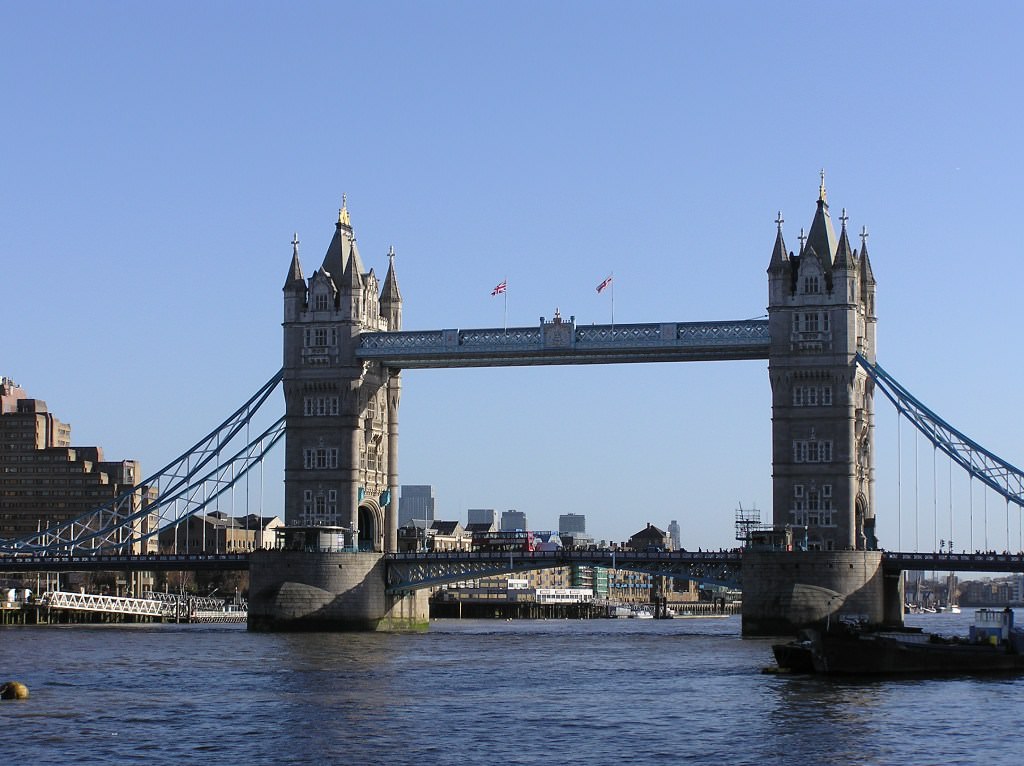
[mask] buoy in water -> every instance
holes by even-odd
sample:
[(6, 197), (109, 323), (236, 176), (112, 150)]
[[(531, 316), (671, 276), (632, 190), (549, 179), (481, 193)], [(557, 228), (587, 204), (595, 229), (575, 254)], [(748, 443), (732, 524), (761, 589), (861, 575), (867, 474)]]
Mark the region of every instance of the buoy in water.
[(28, 699), (29, 695), (29, 690), (23, 683), (16, 681), (8, 681), (0, 685), (0, 699), (6, 700), (19, 699)]

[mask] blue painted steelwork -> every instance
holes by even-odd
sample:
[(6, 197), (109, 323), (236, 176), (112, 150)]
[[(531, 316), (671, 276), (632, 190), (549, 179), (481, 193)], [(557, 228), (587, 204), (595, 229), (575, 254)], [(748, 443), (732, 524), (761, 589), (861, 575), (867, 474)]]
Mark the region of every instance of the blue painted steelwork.
[(770, 341), (767, 321), (762, 319), (731, 321), (577, 326), (573, 320), (541, 321), (538, 327), (363, 333), (356, 354), (359, 359), (379, 361), (389, 366), (401, 369), (675, 361), (767, 359)]
[(387, 554), (388, 593), (403, 593), (427, 587), (497, 575), (567, 566), (590, 566), (631, 571), (732, 587), (740, 587), (741, 553), (737, 551), (710, 553), (671, 552), (657, 553), (605, 550), (590, 551), (561, 550), (528, 553), (478, 552), (407, 553)]
[[(598, 566), (694, 580), (698, 582), (738, 587), (742, 580), (742, 554), (737, 551), (692, 554), (684, 552), (650, 554), (605, 550), (593, 552), (564, 551), (509, 555), (505, 553), (404, 553), (387, 555), (389, 592), (403, 592), (462, 580), (569, 565)], [(206, 553), (134, 555), (130, 554), (64, 555), (43, 552), (0, 555), (0, 572), (153, 571), (244, 570), (248, 568), (249, 553)], [(1024, 554), (958, 554), (884, 551), (882, 560), (883, 568), (888, 571), (914, 570), (923, 571), (1024, 572)]]
[(249, 564), (249, 553), (237, 553), (157, 554), (147, 555), (115, 554), (75, 555), (57, 555), (42, 553), (32, 554), (0, 555), (0, 572), (79, 572), (102, 571), (247, 571)]
[[(0, 541), (0, 553), (95, 554), (133, 551), (133, 547), (213, 505), (245, 476), (250, 469), (261, 463), (266, 453), (276, 445), (284, 435), (284, 420), (283, 416), (253, 439), (248, 437), (248, 425), (281, 381), (284, 371), (279, 371), (244, 404), (211, 433), (167, 466), (107, 503), (75, 518), (30, 535)], [(156, 501), (148, 505), (141, 501), (151, 487), (157, 491)]]
[(1018, 573), (1024, 571), (1024, 553), (1011, 554), (979, 553), (971, 554), (888, 552), (883, 553), (883, 568), (892, 571), (912, 570), (917, 571), (957, 571)]
[(987, 450), (942, 419), (917, 399), (879, 365), (858, 354), (856, 360), (878, 387), (894, 405), (899, 413), (905, 417), (938, 448), (970, 474), (1011, 502), (1024, 508), (1024, 472)]

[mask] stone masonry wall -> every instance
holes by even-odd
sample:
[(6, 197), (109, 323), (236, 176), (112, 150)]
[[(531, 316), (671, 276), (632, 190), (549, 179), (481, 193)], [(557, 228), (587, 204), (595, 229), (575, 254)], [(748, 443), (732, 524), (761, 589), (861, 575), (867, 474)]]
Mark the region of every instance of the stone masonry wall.
[(385, 592), (385, 559), (380, 553), (311, 553), (296, 551), (259, 551), (252, 554), (250, 569), (249, 628), (253, 630), (326, 630), (385, 631), (424, 630), (429, 622), (426, 590), (402, 596), (393, 596)]

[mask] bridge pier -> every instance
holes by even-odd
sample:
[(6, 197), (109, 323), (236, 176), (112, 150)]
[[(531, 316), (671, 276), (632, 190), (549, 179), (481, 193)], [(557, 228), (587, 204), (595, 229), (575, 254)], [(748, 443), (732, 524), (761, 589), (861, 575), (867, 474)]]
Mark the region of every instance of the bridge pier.
[(744, 636), (791, 635), (806, 627), (819, 626), (826, 621), (847, 617), (866, 620), (871, 625), (903, 625), (902, 590), (897, 579), (894, 586), (890, 576), (882, 571), (882, 551), (800, 551), (746, 550), (743, 555), (743, 583), (742, 632)]
[(427, 593), (424, 589), (400, 596), (386, 593), (385, 561), (382, 553), (317, 552), (271, 550), (254, 552), (250, 560), (250, 590), (247, 628), (258, 631), (421, 631), (427, 628), (429, 620)]

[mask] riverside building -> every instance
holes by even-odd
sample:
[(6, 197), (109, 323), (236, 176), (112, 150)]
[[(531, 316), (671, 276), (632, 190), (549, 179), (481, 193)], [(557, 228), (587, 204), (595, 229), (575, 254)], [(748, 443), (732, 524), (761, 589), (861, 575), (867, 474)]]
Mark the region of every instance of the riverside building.
[[(10, 539), (32, 534), (82, 515), (133, 489), (130, 499), (131, 513), (140, 510), (155, 498), (155, 489), (136, 486), (142, 477), (139, 462), (134, 460), (108, 461), (99, 446), (72, 447), (70, 425), (59, 420), (50, 412), (43, 400), (31, 398), (11, 378), (0, 378), (0, 539)], [(134, 545), (133, 553), (156, 552), (156, 539), (151, 537), (148, 542)], [(149, 519), (140, 520), (140, 531), (146, 532)]]

